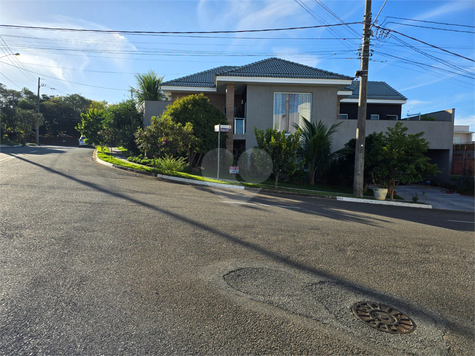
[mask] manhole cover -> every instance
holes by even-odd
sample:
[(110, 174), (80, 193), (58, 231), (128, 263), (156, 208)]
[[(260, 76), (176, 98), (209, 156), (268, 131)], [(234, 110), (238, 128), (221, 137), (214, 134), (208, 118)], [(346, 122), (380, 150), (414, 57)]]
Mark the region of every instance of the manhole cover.
[(372, 302), (358, 302), (352, 306), (352, 311), (356, 317), (368, 325), (381, 331), (393, 334), (404, 334), (411, 333), (415, 328), (415, 323), (407, 316), (389, 306), (380, 303)]

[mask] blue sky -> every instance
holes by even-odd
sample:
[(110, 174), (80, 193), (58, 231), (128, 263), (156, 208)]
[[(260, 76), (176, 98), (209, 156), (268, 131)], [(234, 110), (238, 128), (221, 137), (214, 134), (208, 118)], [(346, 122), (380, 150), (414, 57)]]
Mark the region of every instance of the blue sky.
[[(60, 95), (77, 93), (94, 100), (116, 103), (130, 97), (130, 87), (135, 85), (134, 73), (144, 73), (151, 69), (168, 80), (224, 65), (243, 65), (271, 57), (277, 57), (350, 76), (361, 66), (356, 54), (361, 43), (362, 24), (345, 26), (278, 32), (181, 36), (154, 36), (0, 28), (0, 69), (0, 82), (12, 89), (28, 88), (36, 93), (38, 76), (45, 86), (41, 88), (42, 93)], [(420, 113), (456, 108), (456, 125), (471, 125), (471, 131), (475, 131), (475, 62), (463, 58), (475, 59), (475, 4), (474, 0), (430, 1), (388, 0), (376, 21), (379, 26), (400, 32), (385, 36), (381, 33), (372, 41), (373, 55), (369, 73), (370, 81), (385, 81), (409, 99), (403, 107), (403, 115)], [(43, 1), (0, 1), (0, 25), (10, 25), (136, 31), (204, 31), (279, 28), (358, 22), (363, 19), (365, 0), (350, 1), (320, 0), (213, 0), (179, 1)], [(373, 20), (383, 5), (384, 1), (372, 1)], [(454, 55), (426, 45), (405, 35), (460, 55)], [(22, 53), (19, 57), (4, 55), (12, 52)]]

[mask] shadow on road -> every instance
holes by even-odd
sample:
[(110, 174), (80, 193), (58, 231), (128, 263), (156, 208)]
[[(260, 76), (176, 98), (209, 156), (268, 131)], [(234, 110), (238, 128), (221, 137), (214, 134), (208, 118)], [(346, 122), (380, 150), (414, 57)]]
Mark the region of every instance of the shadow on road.
[[(300, 196), (299, 201), (298, 210), (288, 201), (295, 199), (290, 195), (260, 192), (251, 198), (240, 199), (238, 194), (246, 194), (241, 191), (231, 191), (219, 190), (207, 187), (195, 186), (195, 189), (211, 194), (220, 196), (226, 202), (232, 204), (233, 200), (244, 208), (251, 209), (261, 209), (259, 205), (263, 206), (267, 205), (272, 206), (279, 204), (278, 207), (300, 213), (320, 216), (338, 221), (347, 221), (382, 228), (378, 223), (395, 224), (394, 219), (399, 219), (405, 222), (410, 222), (429, 225), (456, 231), (474, 232), (474, 216), (469, 212), (459, 212), (432, 210), (428, 210), (416, 208), (377, 205), (365, 204), (363, 213), (361, 203), (345, 202), (334, 203), (336, 201), (316, 197)], [(453, 215), (455, 222), (448, 222), (449, 213)], [(363, 217), (362, 214), (371, 214), (371, 217)], [(361, 212), (359, 215), (354, 212)], [(318, 205), (314, 203), (318, 201)], [(338, 207), (334, 206), (338, 203)]]
[[(168, 211), (158, 206), (147, 203), (127, 196), (117, 192), (112, 192), (93, 183), (82, 180), (37, 163), (22, 157), (16, 157), (16, 158), (41, 168), (50, 173), (56, 174), (102, 193), (113, 196), (152, 210), (168, 216), (182, 223), (188, 224), (205, 231), (215, 236), (242, 247), (256, 252), (277, 262), (285, 265), (302, 272), (311, 274), (319, 278), (323, 278), (334, 282), (351, 292), (372, 295), (379, 299), (387, 301), (390, 304), (395, 304), (409, 310), (415, 310), (419, 311), (420, 317), (426, 318), (428, 323), (435, 320), (441, 323), (453, 332), (465, 338), (469, 339), (473, 339), (473, 331), (470, 326), (459, 321), (452, 320), (436, 311), (429, 310), (421, 306), (417, 307), (403, 300), (384, 293), (373, 290), (354, 282), (343, 279), (331, 273), (318, 269), (266, 248), (252, 242), (246, 241), (198, 221), (191, 219), (183, 215)], [(341, 213), (342, 209), (334, 209), (332, 218), (342, 220), (349, 219), (349, 213)], [(323, 209), (310, 210), (306, 213), (319, 213), (326, 217)], [(366, 223), (364, 218), (359, 222)], [(394, 217), (394, 212), (390, 217)]]

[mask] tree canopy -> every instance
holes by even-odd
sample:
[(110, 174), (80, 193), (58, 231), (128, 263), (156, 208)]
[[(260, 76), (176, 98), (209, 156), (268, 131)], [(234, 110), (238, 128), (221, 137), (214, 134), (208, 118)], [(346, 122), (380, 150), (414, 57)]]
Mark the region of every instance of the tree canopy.
[[(205, 154), (216, 147), (217, 138), (214, 129), (214, 125), (223, 124), (227, 123), (225, 115), (216, 107), (209, 103), (209, 99), (202, 94), (196, 94), (177, 99), (172, 105), (168, 106), (162, 117), (170, 118), (174, 121), (184, 125), (188, 122), (192, 124), (195, 136), (198, 140), (196, 153)], [(221, 145), (226, 139), (226, 134), (221, 134)]]
[(416, 134), (407, 134), (408, 128), (401, 123), (397, 123), (393, 128), (389, 127), (382, 138), (382, 145), (377, 154), (377, 163), (372, 170), (372, 175), (375, 183), (387, 189), (392, 201), (394, 198), (394, 189), (401, 183), (407, 184), (422, 181), (425, 177), (439, 173), (437, 165), (430, 163), (430, 158), (425, 155), (429, 148), (429, 143), (423, 138), (424, 132), (420, 132)]
[(301, 133), (299, 128), (294, 134), (287, 134), (286, 131), (278, 131), (276, 127), (272, 128), (267, 128), (265, 132), (254, 127), (254, 132), (257, 143), (257, 147), (267, 153), (271, 157), (273, 166), (272, 170), (275, 178), (275, 188), (278, 188), (278, 181), (280, 173), (282, 173), (290, 176), (299, 168), (300, 164), (298, 157), (298, 153), (300, 146)]
[(322, 121), (315, 123), (310, 122), (305, 118), (302, 117), (303, 121), (303, 125), (301, 126), (294, 124), (295, 128), (300, 128), (303, 142), (303, 156), (308, 166), (310, 178), (310, 185), (315, 185), (315, 178), (317, 171), (321, 174), (329, 167), (331, 160), (331, 154), (332, 136), (337, 130), (338, 126), (340, 126), (342, 122), (337, 123), (332, 125), (328, 128)]
[(146, 74), (136, 74), (135, 77), (137, 81), (137, 85), (136, 88), (132, 88), (138, 103), (140, 104), (147, 100), (154, 101), (162, 101), (166, 99), (166, 98), (160, 87), (162, 82), (163, 82), (164, 76), (161, 77), (156, 74), (153, 70), (149, 70)]

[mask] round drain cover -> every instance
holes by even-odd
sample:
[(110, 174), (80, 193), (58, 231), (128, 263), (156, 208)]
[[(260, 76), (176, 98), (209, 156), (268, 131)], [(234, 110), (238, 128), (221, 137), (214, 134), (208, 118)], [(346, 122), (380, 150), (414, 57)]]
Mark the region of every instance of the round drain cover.
[(372, 302), (358, 302), (352, 306), (353, 314), (359, 319), (368, 325), (381, 331), (393, 334), (404, 334), (411, 333), (415, 328), (415, 323), (407, 316), (389, 306), (380, 303)]

